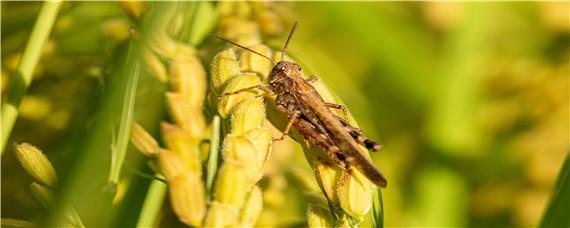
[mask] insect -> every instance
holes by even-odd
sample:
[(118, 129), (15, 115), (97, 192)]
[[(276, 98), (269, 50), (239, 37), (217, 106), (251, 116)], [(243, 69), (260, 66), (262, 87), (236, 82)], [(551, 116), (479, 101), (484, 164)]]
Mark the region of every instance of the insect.
[[(346, 120), (347, 112), (344, 106), (325, 102), (323, 98), (311, 84), (318, 79), (314, 76), (309, 79), (301, 78), (301, 66), (295, 63), (284, 60), (284, 54), (297, 26), (296, 21), (289, 34), (281, 54), (281, 61), (277, 62), (267, 56), (227, 39), (215, 36), (219, 39), (261, 56), (272, 62), (274, 66), (268, 78), (269, 82), (269, 87), (265, 85), (258, 85), (223, 94), (221, 96), (231, 95), (254, 89), (260, 89), (276, 96), (275, 103), (279, 111), (284, 112), (289, 120), (281, 137), (274, 140), (281, 140), (286, 137), (292, 128), (296, 129), (308, 142), (321, 147), (338, 166), (343, 169), (354, 167), (360, 171), (372, 182), (380, 187), (387, 187), (387, 181), (385, 177), (369, 157), (362, 152), (358, 143), (373, 151), (380, 149), (381, 145), (363, 136), (358, 128), (354, 127)], [(338, 116), (332, 112), (330, 108), (343, 110), (344, 118)]]

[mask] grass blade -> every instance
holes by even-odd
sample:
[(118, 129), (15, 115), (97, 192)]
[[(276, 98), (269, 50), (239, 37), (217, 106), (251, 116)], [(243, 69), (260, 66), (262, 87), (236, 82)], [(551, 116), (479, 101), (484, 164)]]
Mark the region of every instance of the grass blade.
[(540, 227), (570, 227), (570, 218), (568, 215), (568, 202), (570, 202), (570, 181), (569, 177), (570, 169), (570, 154), (567, 154), (565, 161), (560, 171), (559, 177), (555, 186), (552, 193), (551, 200), (545, 211), (544, 215), (540, 224)]
[(61, 1), (46, 1), (43, 5), (25, 49), (20, 62), (17, 68), (15, 77), (12, 78), (10, 92), (7, 96), (5, 103), (2, 106), (2, 139), (0, 147), (2, 155), (18, 115), (18, 111), (19, 105), (26, 92), (26, 91), (32, 80), (33, 73), (39, 60), (44, 44), (49, 36), (60, 8)]
[(130, 131), (133, 120), (135, 100), (137, 87), (140, 74), (140, 62), (136, 61), (133, 69), (128, 81), (125, 93), (122, 107), (120, 125), (116, 145), (112, 145), (114, 149), (111, 162), (111, 167), (109, 177), (109, 184), (114, 185), (118, 182), (120, 173), (126, 154), (130, 135)]
[(381, 193), (381, 189), (376, 189), (374, 196), (372, 216), (373, 227), (378, 228), (383, 228), (384, 226), (383, 204), (382, 196)]

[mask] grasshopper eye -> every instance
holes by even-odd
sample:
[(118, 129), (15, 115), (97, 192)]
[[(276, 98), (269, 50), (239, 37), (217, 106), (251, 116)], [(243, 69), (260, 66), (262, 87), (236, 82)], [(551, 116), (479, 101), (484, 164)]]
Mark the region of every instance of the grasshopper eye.
[(301, 71), (301, 66), (299, 65), (297, 65), (298, 70)]

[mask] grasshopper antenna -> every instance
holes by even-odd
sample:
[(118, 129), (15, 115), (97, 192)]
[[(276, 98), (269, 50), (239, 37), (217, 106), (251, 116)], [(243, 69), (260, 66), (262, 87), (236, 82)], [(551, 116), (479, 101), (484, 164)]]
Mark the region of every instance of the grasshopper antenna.
[(285, 56), (285, 52), (292, 37), (296, 29), (298, 22), (295, 22), (289, 34), (285, 44), (282, 50), (281, 57), (281, 61), (283, 61)]
[(220, 37), (216, 35), (211, 34), (209, 35), (213, 36), (218, 39), (236, 46), (248, 51), (249, 51), (265, 58), (271, 62), (275, 65), (276, 63), (274, 60), (252, 49), (239, 44), (235, 42), (225, 38)]

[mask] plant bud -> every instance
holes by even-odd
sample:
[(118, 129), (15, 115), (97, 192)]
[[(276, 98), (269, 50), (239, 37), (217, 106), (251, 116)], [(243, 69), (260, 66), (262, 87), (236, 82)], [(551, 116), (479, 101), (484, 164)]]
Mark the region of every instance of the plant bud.
[(161, 122), (161, 126), (163, 138), (169, 150), (170, 150), (180, 156), (180, 157), (191, 171), (201, 173), (202, 169), (201, 162), (198, 156), (200, 152), (198, 145), (198, 140), (192, 139), (188, 133), (175, 125), (170, 124), (166, 122)]
[(150, 157), (154, 156), (158, 154), (159, 147), (158, 143), (141, 125), (136, 122), (135, 121), (132, 125), (130, 138), (133, 145), (145, 156)]
[[(253, 98), (248, 98), (238, 104), (233, 111), (233, 115), (231, 115), (231, 128), (232, 133), (237, 134), (243, 134), (253, 129), (257, 129), (263, 125), (265, 118), (265, 108), (264, 101), (263, 97), (251, 97)], [(238, 96), (236, 95), (230, 95), (233, 96)]]
[[(246, 99), (257, 95), (260, 92), (256, 89), (251, 89), (246, 91), (242, 91), (237, 94), (227, 95), (220, 97), (218, 104), (218, 111), (223, 118), (226, 118), (233, 109), (239, 104)], [(242, 89), (258, 85), (261, 83), (259, 79), (255, 73), (243, 73), (231, 79), (223, 90), (223, 94), (238, 91)]]
[(240, 218), (240, 226), (248, 227), (252, 227), (255, 225), (258, 218), (263, 208), (263, 195), (261, 190), (258, 186), (254, 186), (242, 210)]
[(172, 83), (173, 91), (180, 94), (192, 105), (202, 105), (206, 92), (206, 73), (199, 59), (193, 56), (177, 55), (172, 61), (170, 67), (170, 72)]
[(159, 149), (158, 160), (160, 171), (165, 177), (168, 181), (175, 178), (183, 173), (188, 171), (188, 168), (182, 159), (175, 153), (169, 150), (163, 149)]
[(314, 168), (317, 178), (320, 183), (321, 187), (324, 191), (325, 195), (330, 202), (336, 204), (338, 203), (337, 188), (337, 181), (339, 177), (340, 171), (337, 169), (328, 165), (318, 162)]
[(169, 110), (172, 117), (177, 125), (181, 127), (189, 133), (191, 138), (197, 139), (201, 139), (206, 129), (206, 121), (204, 115), (203, 115), (201, 106), (192, 106), (187, 102), (184, 99), (180, 94), (170, 92), (166, 92), (166, 96)]
[(257, 162), (256, 166), (258, 169), (257, 174), (260, 175), (257, 179), (261, 179), (261, 175), (263, 175), (262, 171), (266, 164), (268, 160), (270, 155), (272, 139), (271, 130), (265, 127), (259, 127), (261, 128), (254, 129), (248, 132), (244, 135), (249, 141), (253, 146), (255, 150), (255, 154)]
[[(258, 73), (261, 77), (263, 82), (267, 82), (267, 79), (273, 67), (273, 63), (259, 55), (247, 50), (243, 50), (240, 55), (240, 65), (241, 71), (248, 72), (254, 72)], [(272, 57), (272, 53), (270, 48), (262, 44), (259, 44), (248, 47), (268, 57)]]
[(144, 49), (143, 54), (143, 60), (145, 64), (147, 70), (151, 75), (157, 79), (162, 82), (166, 82), (168, 79), (168, 73), (166, 72), (166, 68), (164, 64), (162, 62), (156, 55), (156, 54), (151, 51), (147, 49)]
[(27, 171), (29, 175), (33, 177), (36, 181), (49, 187), (54, 187), (57, 182), (57, 175), (55, 170), (46, 156), (38, 149), (30, 144), (24, 143), (16, 145), (16, 155), (23, 168)]
[(168, 181), (171, 203), (174, 211), (180, 221), (188, 225), (195, 226), (200, 226), (202, 220), (206, 212), (205, 191), (200, 175), (192, 172), (185, 172), (185, 173), (173, 179)]
[(43, 208), (50, 209), (54, 204), (54, 196), (52, 190), (45, 186), (36, 182), (32, 182), (30, 185), (30, 189), (32, 194), (36, 200), (40, 203)]
[(214, 201), (211, 205), (208, 211), (208, 214), (205, 221), (204, 227), (225, 227), (237, 224), (238, 220), (237, 221), (238, 215), (238, 210), (230, 206)]
[(325, 207), (318, 205), (312, 204), (308, 204), (307, 209), (307, 221), (308, 227), (333, 227), (332, 217), (329, 209)]
[(359, 218), (367, 214), (371, 207), (373, 199), (372, 190), (373, 187), (369, 181), (358, 170), (353, 169), (345, 171), (342, 171), (337, 183), (338, 198), (340, 203), (341, 208), (348, 214), (353, 217)]
[(160, 56), (169, 59), (173, 58), (179, 54), (191, 56), (195, 54), (196, 50), (191, 46), (181, 42), (176, 41), (167, 35), (165, 31), (160, 31), (158, 32), (152, 35), (152, 36), (148, 43), (149, 48)]
[(241, 175), (249, 179), (252, 177), (253, 173), (257, 171), (257, 166), (256, 151), (253, 144), (245, 137), (234, 134), (230, 134), (226, 136), (223, 145), (223, 155), (224, 161), (228, 161), (237, 165), (243, 167), (243, 172)]
[(218, 175), (216, 182), (215, 191), (215, 200), (225, 205), (231, 206), (237, 210), (243, 206), (248, 192), (251, 187), (251, 182), (249, 177), (245, 174), (247, 173), (246, 168), (241, 165), (231, 161), (226, 160), (220, 169)]
[(240, 70), (239, 63), (237, 57), (233, 48), (229, 48), (217, 54), (213, 59), (211, 65), (210, 72), (212, 79), (212, 84), (213, 88), (217, 95), (221, 94), (224, 87), (228, 80), (240, 74)]

